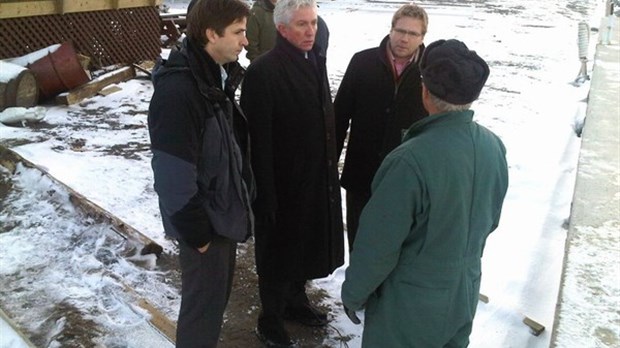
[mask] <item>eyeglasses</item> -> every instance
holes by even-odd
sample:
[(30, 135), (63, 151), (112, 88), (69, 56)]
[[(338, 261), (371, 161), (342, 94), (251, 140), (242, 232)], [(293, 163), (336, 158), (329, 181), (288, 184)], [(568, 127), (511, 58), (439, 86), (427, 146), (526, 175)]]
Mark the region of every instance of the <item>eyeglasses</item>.
[(417, 38), (422, 36), (424, 34), (413, 31), (411, 31), (399, 28), (392, 28), (392, 30), (400, 36), (404, 36), (408, 35), (414, 38)]

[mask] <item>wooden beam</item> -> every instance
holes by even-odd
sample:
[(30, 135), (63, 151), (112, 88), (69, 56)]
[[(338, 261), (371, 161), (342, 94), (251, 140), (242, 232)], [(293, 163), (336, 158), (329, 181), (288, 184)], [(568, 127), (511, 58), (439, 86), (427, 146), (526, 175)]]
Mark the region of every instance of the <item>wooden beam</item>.
[(531, 331), (531, 332), (534, 336), (538, 336), (545, 330), (545, 326), (544, 326), (536, 321), (528, 317), (523, 318), (523, 323), (529, 327), (530, 327)]
[[(111, 225), (111, 229), (126, 239), (129, 239), (142, 245), (141, 255), (150, 254), (155, 254), (158, 258), (163, 251), (163, 247), (133, 227), (129, 225), (114, 215), (90, 200), (66, 184), (56, 178), (43, 168), (26, 159), (13, 150), (0, 145), (0, 165), (8, 169), (13, 173), (18, 162), (21, 162), (24, 166), (38, 170), (44, 175), (63, 188), (69, 195), (70, 202), (97, 221), (106, 223)], [(149, 251), (145, 253), (144, 249)]]
[(489, 299), (488, 296), (485, 295), (481, 293), (479, 293), (479, 301), (480, 301), (486, 304), (489, 303)]
[(138, 302), (139, 306), (150, 314), (149, 322), (169, 340), (173, 343), (177, 342), (176, 341), (176, 331), (177, 327), (175, 323), (166, 316), (160, 311), (148, 302), (148, 301), (141, 297)]
[(115, 85), (104, 88), (97, 93), (97, 94), (102, 96), (106, 96), (108, 95), (122, 90), (123, 89)]
[(55, 3), (56, 13), (64, 14), (65, 13), (64, 8), (64, 0), (56, 0)]
[(57, 10), (57, 0), (50, 0), (48, 1), (16, 2), (4, 3), (0, 2), (0, 19), (46, 15), (58, 13)]
[[(103, 10), (107, 10), (129, 8), (138, 7), (153, 6), (153, 0), (104, 0), (106, 1), (98, 0), (76, 0), (72, 1), (68, 0), (63, 0), (63, 13), (85, 12)], [(160, 2), (164, 0), (157, 0)]]
[[(8, 169), (13, 173), (18, 162), (20, 162), (27, 167), (41, 171), (42, 174), (49, 178), (68, 192), (70, 196), (70, 201), (87, 214), (99, 221), (111, 224), (112, 229), (123, 236), (126, 239), (131, 239), (140, 242), (146, 247), (152, 248), (156, 245), (159, 249), (159, 255), (163, 250), (158, 244), (101, 207), (94, 203), (53, 176), (49, 173), (12, 150), (0, 145), (0, 165)], [(136, 292), (133, 288), (126, 283), (122, 277), (110, 271), (104, 270), (105, 274), (117, 281), (122, 285), (125, 292), (130, 294), (137, 302), (137, 305), (149, 313), (149, 322), (154, 327), (174, 344), (176, 340), (176, 323), (169, 318), (147, 300)], [(21, 332), (8, 316), (0, 309), (0, 319), (5, 321), (14, 328), (17, 334), (24, 339), (24, 343), (29, 347), (36, 347)]]
[(26, 17), (33, 16), (82, 12), (140, 7), (159, 6), (163, 4), (163, 0), (41, 0), (37, 1), (0, 2), (0, 19)]
[(5, 336), (8, 337), (8, 342), (12, 342), (17, 346), (22, 346), (19, 341), (22, 341), (27, 347), (32, 348), (36, 347), (29, 339), (21, 330), (11, 318), (0, 308), (0, 319), (2, 320), (10, 326), (20, 339), (18, 340), (12, 339), (10, 334), (6, 333), (2, 333), (7, 335)]
[(112, 84), (125, 81), (135, 77), (136, 73), (134, 67), (128, 66), (103, 75), (87, 83), (68, 92), (60, 94), (56, 98), (56, 103), (69, 105), (77, 103), (85, 98), (92, 97), (104, 88)]
[(147, 311), (150, 315), (149, 321), (151, 325), (167, 338), (173, 345), (176, 341), (176, 332), (177, 326), (175, 322), (171, 320), (163, 313), (141, 296), (120, 277), (114, 273), (108, 272), (107, 275), (119, 282), (123, 287), (126, 293), (130, 294), (138, 301), (138, 306)]

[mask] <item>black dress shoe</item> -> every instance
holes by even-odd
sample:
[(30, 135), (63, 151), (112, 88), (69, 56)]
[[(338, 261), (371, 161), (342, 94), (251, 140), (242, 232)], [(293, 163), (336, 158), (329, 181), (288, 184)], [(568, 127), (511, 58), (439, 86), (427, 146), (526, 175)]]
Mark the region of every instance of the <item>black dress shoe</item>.
[(290, 338), (284, 327), (277, 325), (263, 325), (259, 322), (256, 331), (257, 336), (264, 345), (269, 348), (288, 348), (297, 347), (296, 343), (290, 339)]
[(304, 325), (308, 326), (317, 327), (324, 326), (328, 324), (327, 314), (323, 312), (317, 308), (308, 303), (301, 306), (297, 306), (293, 307), (289, 306), (286, 309), (284, 315), (284, 319), (297, 322)]

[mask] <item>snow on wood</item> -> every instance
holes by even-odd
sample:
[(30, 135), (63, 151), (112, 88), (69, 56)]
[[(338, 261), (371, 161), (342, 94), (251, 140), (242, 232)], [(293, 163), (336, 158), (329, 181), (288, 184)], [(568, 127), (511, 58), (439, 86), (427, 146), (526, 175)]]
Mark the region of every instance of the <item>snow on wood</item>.
[(16, 78), (22, 71), (26, 70), (26, 68), (17, 64), (11, 63), (4, 60), (0, 60), (0, 83), (7, 83), (12, 80)]
[(69, 92), (60, 94), (56, 98), (56, 103), (69, 105), (77, 103), (85, 98), (92, 97), (104, 88), (112, 84), (122, 82), (130, 79), (136, 76), (135, 68), (128, 66), (105, 74)]
[(22, 66), (22, 67), (26, 67), (31, 64), (49, 54), (54, 52), (60, 48), (61, 44), (55, 44), (39, 50), (38, 50), (23, 56), (7, 59), (5, 61)]

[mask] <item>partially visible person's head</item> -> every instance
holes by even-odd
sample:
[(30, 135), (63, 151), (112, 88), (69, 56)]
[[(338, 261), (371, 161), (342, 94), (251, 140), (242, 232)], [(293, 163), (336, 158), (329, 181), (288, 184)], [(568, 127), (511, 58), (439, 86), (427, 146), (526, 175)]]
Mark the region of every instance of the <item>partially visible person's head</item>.
[(407, 4), (399, 8), (393, 15), (389, 37), (390, 37), (390, 49), (395, 58), (408, 59), (412, 57), (417, 51), (419, 47), (423, 42), (428, 26), (428, 17), (426, 11), (422, 8), (413, 4)]
[(217, 63), (222, 64), (233, 61), (236, 61), (240, 52), (248, 43), (245, 37), (247, 19), (250, 14), (250, 10), (247, 4), (241, 0), (197, 0), (190, 5), (187, 17), (187, 37), (205, 47), (207, 51)]
[(483, 87), (486, 82), (490, 72), (488, 64), (475, 52), (471, 50), (461, 41), (452, 39), (450, 40), (439, 40), (432, 43), (426, 48), (420, 63), (420, 69), (424, 88), (429, 92), (432, 102), (441, 112), (465, 110), (478, 98)]
[(274, 22), (279, 33), (293, 45), (302, 51), (306, 52), (311, 50), (314, 44), (317, 28), (317, 5), (315, 0), (280, 0), (275, 4), (274, 15)]
[(187, 9), (187, 13), (189, 13), (197, 1), (198, 0), (191, 0), (189, 4)]

